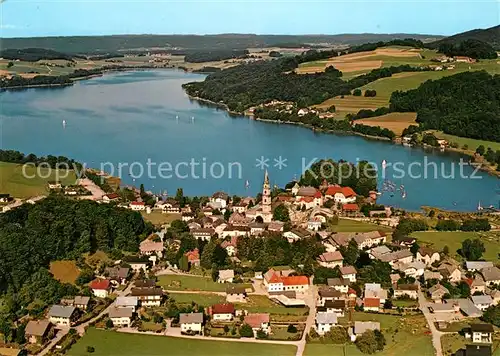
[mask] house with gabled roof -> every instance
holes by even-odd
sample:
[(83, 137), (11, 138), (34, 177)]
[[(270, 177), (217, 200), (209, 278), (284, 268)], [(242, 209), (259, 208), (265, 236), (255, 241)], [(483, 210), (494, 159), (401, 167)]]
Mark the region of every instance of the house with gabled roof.
[(40, 320), (38, 321), (32, 320), (28, 322), (25, 328), (25, 337), (28, 342), (32, 344), (38, 344), (42, 345), (48, 340), (51, 329), (51, 324), (49, 320)]
[(231, 321), (233, 318), (235, 313), (235, 309), (234, 304), (230, 303), (226, 303), (222, 304), (218, 304), (212, 305), (209, 309), (209, 313), (214, 321)]
[(344, 280), (348, 280), (352, 283), (354, 283), (356, 282), (356, 278), (357, 272), (355, 268), (356, 267), (350, 266), (343, 266), (345, 267), (341, 267), (340, 270), (342, 277)]
[(250, 313), (245, 316), (244, 319), (243, 323), (246, 324), (250, 325), (254, 333), (255, 338), (256, 336), (258, 331), (261, 330), (267, 334), (269, 334), (271, 330), (270, 323), (270, 314), (268, 313)]
[(109, 280), (107, 279), (97, 279), (93, 281), (92, 281), (89, 286), (93, 293), (95, 297), (102, 298), (106, 298), (108, 297), (111, 290), (111, 285)]
[(326, 252), (320, 255), (317, 260), (320, 265), (324, 267), (329, 268), (342, 267), (343, 265), (343, 259), (344, 259), (340, 251), (336, 251), (332, 252)]
[(315, 322), (315, 326), (316, 330), (319, 335), (323, 335), (331, 330), (331, 328), (337, 325), (337, 316), (335, 313), (321, 312), (317, 312)]
[(77, 310), (74, 306), (53, 305), (50, 309), (48, 313), (48, 317), (50, 322), (56, 325), (61, 326), (72, 326), (77, 318)]
[(325, 192), (325, 200), (333, 200), (338, 203), (345, 204), (350, 203), (354, 203), (356, 200), (356, 194), (352, 188), (348, 187), (341, 187), (338, 185), (332, 185), (334, 186), (329, 186)]
[(486, 284), (489, 285), (500, 285), (500, 269), (496, 267), (486, 267), (481, 270), (481, 273), (483, 277)]
[(179, 323), (181, 327), (181, 334), (201, 334), (203, 330), (202, 331), (203, 319), (203, 313), (181, 313), (179, 316)]
[(431, 248), (427, 247), (420, 247), (416, 255), (416, 260), (425, 263), (426, 266), (429, 266), (436, 262), (440, 261), (440, 254), (436, 251)]

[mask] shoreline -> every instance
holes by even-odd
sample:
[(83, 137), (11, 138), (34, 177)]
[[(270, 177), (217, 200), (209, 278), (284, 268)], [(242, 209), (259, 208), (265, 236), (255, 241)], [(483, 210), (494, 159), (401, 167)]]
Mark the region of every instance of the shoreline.
[[(259, 118), (244, 112), (245, 113), (231, 111), (225, 103), (211, 101), (211, 100), (187, 94), (190, 99), (216, 106), (224, 109), (230, 114), (248, 118), (248, 119), (258, 121), (277, 124), (284, 124), (304, 127), (309, 129), (314, 132), (341, 135), (352, 135), (362, 137), (369, 140), (374, 140), (397, 144), (402, 146), (404, 145), (385, 137), (365, 135), (354, 131), (336, 131), (332, 130), (316, 129), (312, 126), (300, 122), (280, 121), (264, 119)], [(500, 171), (495, 170), (491, 165), (479, 162), (475, 162), (475, 155), (470, 151), (466, 151), (456, 148), (447, 147), (442, 150), (439, 149), (442, 152), (455, 153), (463, 155), (472, 159), (470, 165), (475, 167), (479, 165), (479, 170), (487, 173), (500, 179)], [(435, 147), (431, 146), (419, 145), (421, 146), (410, 146), (410, 148), (417, 147), (423, 149), (439, 150)]]

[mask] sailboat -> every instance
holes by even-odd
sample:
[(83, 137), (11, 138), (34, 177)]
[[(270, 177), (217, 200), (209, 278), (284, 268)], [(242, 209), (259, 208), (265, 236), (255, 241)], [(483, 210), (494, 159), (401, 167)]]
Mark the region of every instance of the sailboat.
[(248, 189), (250, 184), (248, 180), (246, 180), (245, 184), (245, 188)]
[(382, 168), (385, 170), (387, 166), (387, 161), (384, 159), (382, 162)]
[(63, 120), (62, 123), (64, 129), (66, 126), (66, 120)]
[(481, 206), (481, 202), (479, 201), (477, 209), (479, 211), (483, 210), (483, 207)]

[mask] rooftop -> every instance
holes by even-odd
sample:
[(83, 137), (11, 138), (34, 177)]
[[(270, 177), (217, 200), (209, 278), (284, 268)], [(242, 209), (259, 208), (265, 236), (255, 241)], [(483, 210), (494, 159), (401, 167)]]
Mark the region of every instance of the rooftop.
[(249, 325), (253, 328), (260, 328), (263, 323), (269, 323), (270, 319), (270, 315), (267, 313), (251, 313), (247, 315), (246, 315), (243, 322)]
[(132, 316), (135, 310), (131, 307), (120, 307), (122, 308), (115, 307), (111, 307), (109, 310), (108, 314), (110, 318), (133, 317)]
[(322, 312), (318, 312), (316, 315), (316, 322), (319, 324), (336, 324), (337, 322), (337, 315), (334, 313)]
[(216, 304), (211, 307), (212, 314), (234, 314), (235, 310), (235, 308), (233, 304), (229, 303), (225, 303), (223, 304)]
[(70, 318), (73, 314), (75, 312), (76, 308), (72, 306), (54, 305), (50, 308), (48, 315), (50, 317), (55, 317)]
[(179, 316), (179, 320), (180, 324), (193, 324), (191, 323), (199, 324), (203, 323), (203, 314), (201, 313), (181, 313)]
[(42, 336), (45, 334), (51, 323), (47, 320), (43, 320), (37, 321), (31, 320), (31, 322), (30, 320), (26, 326), (25, 331), (26, 335)]

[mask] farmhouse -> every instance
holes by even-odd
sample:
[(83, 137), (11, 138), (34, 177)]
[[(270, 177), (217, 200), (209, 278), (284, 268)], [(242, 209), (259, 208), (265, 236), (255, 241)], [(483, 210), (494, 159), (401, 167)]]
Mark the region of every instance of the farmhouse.
[(134, 211), (144, 211), (145, 209), (145, 203), (143, 202), (134, 201), (129, 204), (129, 208)]
[(134, 308), (130, 307), (112, 307), (109, 311), (108, 315), (111, 320), (112, 321), (114, 326), (123, 327), (129, 327), (131, 324), (134, 311)]
[(493, 303), (491, 296), (487, 295), (480, 295), (476, 296), (471, 296), (471, 299), (473, 303), (479, 310), (484, 311), (490, 307)]
[(340, 248), (342, 246), (346, 247), (353, 238), (356, 242), (360, 250), (367, 248), (373, 247), (386, 242), (386, 233), (379, 231), (371, 231), (373, 232), (359, 233), (339, 233), (333, 234), (328, 238), (326, 242), (332, 246), (336, 248)]
[(261, 330), (265, 332), (267, 334), (269, 334), (270, 330), (270, 315), (267, 313), (250, 313), (244, 317), (244, 323), (247, 324), (251, 326), (254, 333), (254, 337), (255, 335), (256, 337), (257, 331)]
[(25, 331), (25, 336), (29, 343), (34, 344), (44, 344), (49, 338), (49, 334), (51, 330), (51, 325), (50, 321), (46, 320), (42, 320), (38, 321), (30, 320), (26, 326)]
[(428, 247), (420, 247), (418, 251), (417, 250), (416, 259), (417, 261), (425, 263), (425, 265), (429, 266), (436, 262), (440, 261), (440, 254), (432, 249)]
[(488, 267), (481, 270), (481, 274), (483, 275), (485, 283), (488, 285), (500, 284), (500, 269), (496, 267)]
[(470, 285), (471, 290), (470, 293), (473, 294), (480, 292), (481, 293), (485, 293), (486, 289), (486, 284), (484, 280), (481, 275), (476, 275), (474, 279), (472, 281)]
[(356, 281), (356, 276), (357, 272), (355, 268), (356, 267), (350, 266), (343, 266), (345, 267), (341, 267), (340, 270), (342, 277), (344, 280), (348, 280), (352, 283), (355, 283)]
[(129, 268), (121, 267), (106, 267), (105, 271), (105, 275), (111, 280), (109, 281), (116, 281), (117, 284), (125, 285), (127, 281), (127, 280), (130, 270)]
[(221, 209), (225, 209), (227, 205), (228, 199), (229, 201), (229, 196), (227, 193), (219, 191), (219, 192), (214, 193), (210, 199), (210, 203), (212, 203), (211, 205), (220, 207)]
[(226, 304), (216, 304), (211, 307), (209, 311), (211, 316), (214, 321), (231, 321), (233, 318), (235, 312), (235, 308), (233, 304), (229, 303), (224, 303)]
[(316, 315), (316, 330), (319, 335), (324, 335), (325, 333), (330, 331), (332, 327), (334, 327), (337, 323), (337, 315), (333, 313), (323, 312), (318, 312)]
[(238, 237), (234, 236), (229, 240), (225, 240), (221, 243), (221, 247), (227, 251), (228, 256), (235, 256), (237, 253), (237, 245)]
[(179, 316), (179, 321), (181, 328), (181, 334), (202, 334), (203, 317), (203, 313), (181, 313)]
[(378, 298), (364, 298), (363, 305), (365, 311), (371, 311), (378, 312), (380, 309), (381, 300)]
[(387, 294), (388, 294), (387, 290), (381, 288), (381, 285), (377, 283), (367, 283), (365, 284), (364, 297), (367, 298), (376, 298), (380, 299), (380, 303), (384, 304), (387, 298)]
[(163, 256), (164, 247), (163, 242), (155, 242), (149, 239), (146, 239), (140, 243), (140, 247), (139, 248), (141, 255), (145, 255), (148, 256), (155, 255), (159, 258), (162, 258)]
[(329, 268), (342, 267), (343, 265), (343, 257), (339, 250), (334, 252), (326, 252), (322, 254), (318, 257), (318, 262), (321, 266)]
[(494, 267), (493, 262), (489, 261), (466, 261), (465, 264), (467, 271), (471, 272), (475, 272), (480, 271), (485, 268), (490, 268)]
[(200, 229), (195, 229), (189, 232), (194, 236), (192, 237), (196, 238), (198, 240), (206, 241), (210, 241), (211, 237), (215, 234), (215, 230), (211, 228), (198, 228)]
[(108, 194), (107, 194), (102, 197), (102, 201), (105, 203), (108, 203), (119, 200), (120, 196), (116, 193), (110, 193)]
[(48, 317), (50, 322), (56, 325), (61, 326), (72, 326), (75, 320), (77, 315), (77, 311), (75, 307), (71, 306), (53, 305), (50, 309), (48, 313)]
[(320, 306), (324, 306), (326, 301), (330, 301), (337, 300), (341, 298), (342, 294), (341, 292), (335, 289), (331, 289), (329, 288), (327, 289), (323, 288), (318, 291), (319, 298), (318, 303)]
[(349, 280), (346, 280), (342, 278), (327, 278), (327, 282), (328, 286), (342, 293), (347, 293), (349, 289)]
[(311, 236), (310, 232), (304, 229), (297, 228), (291, 230), (284, 233), (283, 236), (287, 238), (289, 242), (298, 241), (296, 240), (304, 239)]
[(394, 298), (404, 298), (417, 299), (418, 297), (418, 285), (416, 284), (402, 284), (397, 286), (394, 290)]
[(492, 344), (492, 338), (494, 331), (492, 324), (471, 324), (470, 329), (467, 331), (465, 333), (466, 338), (471, 339), (473, 343), (485, 343)]
[(93, 293), (95, 297), (102, 298), (107, 298), (109, 295), (111, 289), (110, 282), (109, 280), (105, 279), (97, 279), (93, 281), (92, 281), (89, 286)]
[(462, 276), (460, 269), (453, 264), (449, 263), (443, 263), (438, 269), (442, 276), (447, 279), (451, 282), (458, 282), (461, 280)]
[(367, 322), (355, 321), (354, 326), (351, 333), (351, 341), (353, 342), (356, 340), (357, 336), (361, 335), (365, 332), (369, 330), (380, 330), (380, 323), (378, 322), (370, 322), (372, 321)]
[(118, 308), (132, 308), (135, 313), (139, 303), (139, 301), (137, 296), (120, 296), (116, 298), (115, 303), (115, 307)]
[(234, 270), (230, 269), (226, 270), (219, 270), (219, 273), (217, 281), (219, 283), (232, 283), (235, 275), (234, 272)]
[(149, 288), (132, 288), (131, 292), (131, 296), (137, 297), (141, 306), (160, 306), (163, 295), (163, 290), (159, 287), (153, 287)]
[(340, 187), (338, 184), (333, 186), (329, 186), (325, 192), (325, 200), (333, 200), (338, 203), (342, 204), (353, 203), (356, 201), (356, 194), (352, 188), (348, 187)]
[(319, 307), (319, 309), (325, 309), (323, 310), (329, 313), (333, 313), (339, 317), (343, 317), (344, 316), (344, 312), (346, 308), (346, 301), (342, 299), (337, 299), (339, 300), (331, 300), (325, 301), (323, 307)]
[(447, 294), (449, 294), (449, 290), (440, 284), (437, 284), (428, 289), (428, 293), (432, 300), (436, 302), (441, 302), (442, 298)]

